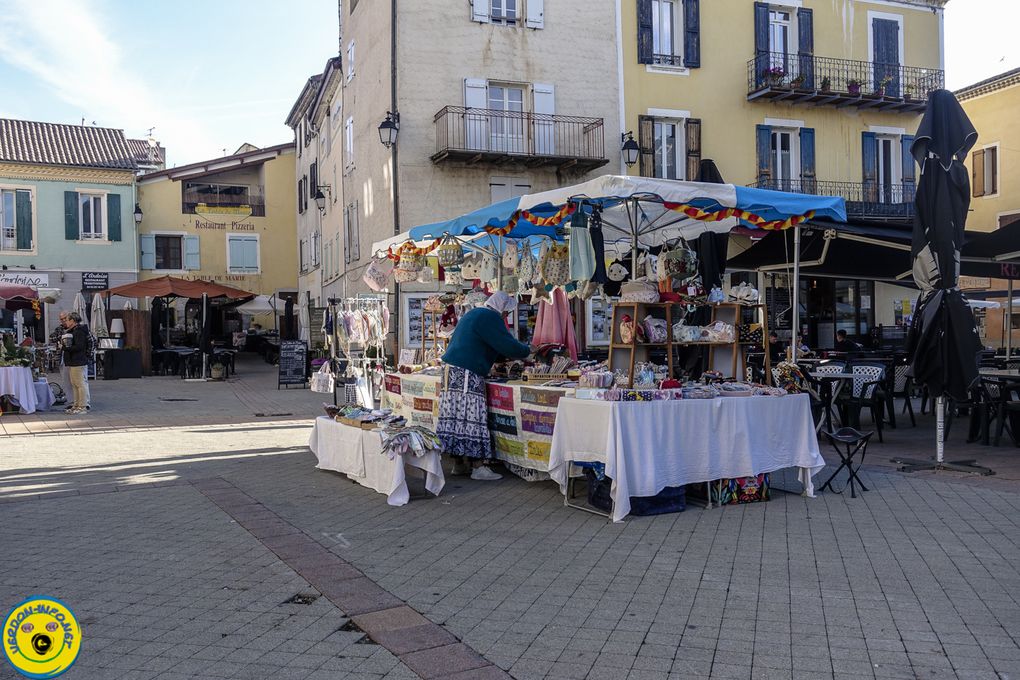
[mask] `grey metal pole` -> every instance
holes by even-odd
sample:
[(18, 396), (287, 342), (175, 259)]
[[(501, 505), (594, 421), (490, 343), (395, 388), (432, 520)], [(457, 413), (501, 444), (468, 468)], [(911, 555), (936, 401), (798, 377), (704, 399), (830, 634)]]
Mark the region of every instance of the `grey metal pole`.
[(1005, 331), (1006, 339), (1006, 355), (1007, 359), (1011, 358), (1012, 348), (1012, 311), (1013, 289), (1013, 279), (1007, 279), (1007, 288), (1008, 298), (1007, 298)]
[[(207, 311), (208, 296), (207, 293), (203, 293), (202, 298), (202, 326), (199, 337), (200, 337), (200, 343), (206, 329), (207, 317), (206, 319)], [(202, 355), (202, 379), (206, 378), (207, 360), (208, 356), (205, 351), (205, 347), (201, 347)]]
[(798, 355), (798, 350), (797, 337), (800, 331), (799, 302), (799, 292), (800, 258), (801, 230), (799, 225), (794, 225), (794, 247), (795, 245), (792, 302), (792, 329), (791, 346), (793, 349), (791, 356), (792, 361), (796, 362)]

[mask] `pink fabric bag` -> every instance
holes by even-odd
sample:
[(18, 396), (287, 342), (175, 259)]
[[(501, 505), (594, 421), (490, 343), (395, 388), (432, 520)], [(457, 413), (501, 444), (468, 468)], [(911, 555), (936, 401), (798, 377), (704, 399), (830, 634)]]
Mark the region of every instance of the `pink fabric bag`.
[(565, 292), (560, 287), (552, 291), (552, 304), (542, 300), (539, 304), (539, 308), (534, 335), (532, 341), (532, 346), (537, 346), (548, 343), (565, 345), (568, 349), (572, 360), (577, 362), (577, 345), (574, 324)]

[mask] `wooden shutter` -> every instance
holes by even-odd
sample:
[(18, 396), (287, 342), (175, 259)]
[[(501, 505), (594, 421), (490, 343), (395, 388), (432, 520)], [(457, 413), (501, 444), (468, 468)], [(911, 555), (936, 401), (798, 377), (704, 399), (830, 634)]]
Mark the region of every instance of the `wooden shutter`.
[(800, 128), (799, 134), (800, 150), (801, 192), (809, 194), (816, 194), (816, 188), (815, 130), (812, 128)]
[(489, 6), (489, 0), (470, 0), (471, 6), (471, 15), (472, 21), (483, 23), (490, 23)]
[(813, 10), (808, 8), (799, 8), (797, 12), (798, 32), (798, 45), (799, 75), (804, 77), (804, 89), (815, 89), (813, 30)]
[(308, 206), (308, 198), (307, 191), (309, 184), (309, 179), (307, 175), (305, 175), (301, 178), (304, 183), (305, 192), (304, 190), (300, 196), (303, 206), (303, 210), (307, 212)]
[(984, 160), (985, 150), (979, 150), (972, 153), (972, 196), (979, 197), (985, 195), (984, 184), (985, 180), (984, 173)]
[(685, 121), (686, 167), (685, 174), (683, 180), (692, 181), (698, 176), (702, 154), (702, 147), (701, 120), (692, 118)]
[(871, 132), (862, 132), (862, 168), (863, 190), (863, 200), (869, 202), (876, 202), (878, 198), (878, 142), (876, 134)]
[(65, 240), (78, 240), (80, 235), (79, 216), (78, 193), (71, 191), (64, 191), (64, 198), (65, 234)]
[(916, 165), (915, 160), (911, 152), (911, 147), (915, 139), (915, 136), (905, 135), (901, 137), (901, 146), (903, 193), (902, 201), (906, 203), (913, 202), (915, 196), (916, 176)]
[(152, 270), (156, 268), (155, 236), (151, 234), (139, 234), (140, 253), (141, 257), (140, 267), (144, 270)]
[(309, 176), (308, 197), (314, 200), (317, 192), (318, 183), (317, 160), (310, 165)]
[(770, 45), (769, 36), (769, 4), (761, 2), (754, 2), (754, 25), (755, 73), (756, 85), (760, 88), (766, 81), (765, 71), (769, 68), (770, 61), (769, 56)]
[(200, 254), (200, 240), (198, 235), (189, 235), (184, 237), (184, 270), (197, 270), (201, 269)]
[[(534, 148), (537, 155), (555, 155), (555, 128), (552, 120), (540, 120), (536, 118), (533, 125)], [(550, 84), (535, 83), (533, 86), (534, 114), (555, 114), (555, 87)]]
[(108, 240), (113, 241), (121, 241), (122, 237), (122, 228), (121, 197), (119, 194), (107, 194), (106, 199)]
[(540, 29), (544, 28), (544, 0), (527, 0), (526, 7), (526, 18), (525, 23), (526, 27), (534, 29)]
[(774, 172), (773, 168), (774, 164), (771, 152), (771, 137), (772, 131), (770, 126), (762, 125), (756, 125), (756, 132), (757, 162), (757, 178), (758, 188), (771, 188), (771, 183), (774, 176)]
[(655, 177), (654, 142), (654, 118), (650, 116), (638, 116), (638, 144), (640, 148), (640, 162), (639, 166), (640, 176), (647, 177)]
[(683, 0), (684, 20), (684, 65), (689, 68), (697, 68), (701, 67), (700, 58), (700, 0)]
[(638, 26), (637, 33), (638, 63), (645, 64), (649, 64), (653, 63), (654, 40), (653, 25), (653, 15), (652, 0), (637, 0), (637, 22)]
[(31, 250), (33, 246), (32, 196), (31, 191), (17, 190), (15, 195), (16, 231), (16, 248), (19, 250)]

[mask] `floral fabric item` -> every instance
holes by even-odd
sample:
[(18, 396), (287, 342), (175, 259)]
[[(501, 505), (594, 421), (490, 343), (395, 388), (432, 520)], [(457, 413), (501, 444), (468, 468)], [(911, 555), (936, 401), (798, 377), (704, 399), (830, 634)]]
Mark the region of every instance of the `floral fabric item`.
[(455, 456), (463, 456), (476, 459), (489, 459), (493, 457), (492, 443), (488, 427), (488, 419), (486, 403), (486, 390), (484, 378), (478, 374), (456, 366), (447, 365), (445, 385), (440, 397), (439, 417), (436, 434), (442, 442), (444, 453)]

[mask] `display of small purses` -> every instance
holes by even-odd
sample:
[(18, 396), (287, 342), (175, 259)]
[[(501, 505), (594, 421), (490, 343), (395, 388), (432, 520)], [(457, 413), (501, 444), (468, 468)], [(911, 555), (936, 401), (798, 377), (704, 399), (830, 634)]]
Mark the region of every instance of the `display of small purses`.
[(655, 303), (659, 301), (659, 293), (657, 285), (645, 279), (640, 279), (627, 282), (622, 285), (620, 298), (621, 302)]
[(462, 247), (453, 237), (448, 235), (437, 249), (437, 253), (440, 265), (444, 267), (451, 267), (460, 264), (464, 259)]

